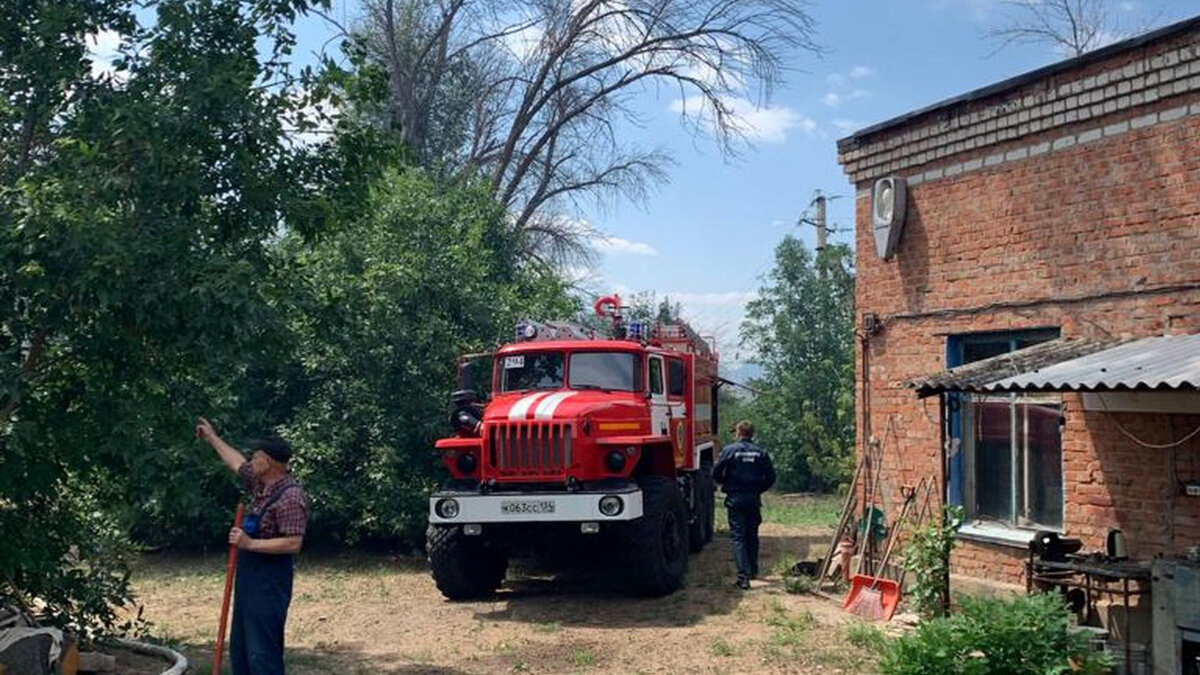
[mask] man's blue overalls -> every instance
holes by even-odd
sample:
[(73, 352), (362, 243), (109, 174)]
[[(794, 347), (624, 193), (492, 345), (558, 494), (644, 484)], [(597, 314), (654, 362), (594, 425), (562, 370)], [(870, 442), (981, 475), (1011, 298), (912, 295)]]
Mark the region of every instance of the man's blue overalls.
[[(294, 555), (267, 554), (241, 550), (238, 554), (234, 607), (231, 631), (230, 658), (234, 675), (283, 675), (284, 626), (291, 597), (294, 572)], [(294, 482), (277, 489), (260, 510), (246, 514), (241, 528), (250, 537), (259, 538), (263, 514), (290, 488), (300, 488)]]
[(743, 438), (725, 447), (713, 471), (714, 480), (723, 487), (734, 558), (738, 572), (738, 586), (748, 587), (748, 580), (759, 575), (758, 563), (759, 545), (758, 530), (761, 520), (761, 495), (775, 483), (775, 471), (768, 454), (749, 439)]

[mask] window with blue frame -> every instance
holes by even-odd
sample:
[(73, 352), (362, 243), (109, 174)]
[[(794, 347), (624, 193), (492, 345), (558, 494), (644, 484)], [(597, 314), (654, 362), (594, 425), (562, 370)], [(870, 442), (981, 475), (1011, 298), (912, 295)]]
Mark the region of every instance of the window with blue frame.
[[(1022, 528), (1061, 528), (1063, 503), (1061, 424), (1062, 418), (1061, 396), (1057, 394), (981, 394), (947, 393), (953, 451), (950, 464), (949, 497), (951, 503), (964, 505), (970, 519)], [(1000, 355), (1058, 337), (1059, 329), (1037, 329), (1015, 332), (967, 334), (952, 336), (947, 341), (947, 364), (953, 367)]]

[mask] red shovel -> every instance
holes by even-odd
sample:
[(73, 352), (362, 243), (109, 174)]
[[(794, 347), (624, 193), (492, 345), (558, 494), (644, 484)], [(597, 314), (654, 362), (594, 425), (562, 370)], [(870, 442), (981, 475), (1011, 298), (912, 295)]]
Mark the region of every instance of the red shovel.
[[(237, 555), (237, 545), (229, 544), (227, 570), (219, 620), (219, 630), (215, 648), (212, 675), (220, 675), (223, 649), (226, 633), (226, 629)], [(234, 521), (234, 528), (240, 528), (242, 524), (244, 511), (244, 506), (240, 501), (236, 509)]]

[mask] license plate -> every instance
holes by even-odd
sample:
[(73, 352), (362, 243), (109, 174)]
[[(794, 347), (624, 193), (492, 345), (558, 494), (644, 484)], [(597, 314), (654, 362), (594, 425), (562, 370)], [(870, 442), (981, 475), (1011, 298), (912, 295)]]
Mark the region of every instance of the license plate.
[(555, 501), (502, 501), (500, 507), (501, 515), (543, 514), (551, 514), (555, 512)]

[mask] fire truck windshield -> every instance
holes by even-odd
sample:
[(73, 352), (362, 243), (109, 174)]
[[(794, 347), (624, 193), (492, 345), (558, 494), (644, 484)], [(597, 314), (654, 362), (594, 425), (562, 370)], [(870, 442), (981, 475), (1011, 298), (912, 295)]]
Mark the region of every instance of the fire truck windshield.
[[(610, 391), (641, 391), (642, 372), (641, 359), (633, 353), (611, 352), (572, 352), (566, 372), (569, 381), (566, 386), (575, 389), (592, 389)], [(501, 359), (501, 392), (511, 392), (533, 390), (558, 389), (564, 387), (564, 354), (560, 352), (529, 352), (507, 355)]]
[(612, 391), (635, 391), (640, 389), (640, 360), (635, 354), (616, 352), (576, 352), (571, 355), (569, 365), (569, 387), (577, 389), (598, 389)]
[(534, 352), (504, 356), (502, 360), (501, 392), (507, 392), (537, 389), (557, 389), (562, 387), (564, 379), (564, 355), (560, 352)]

